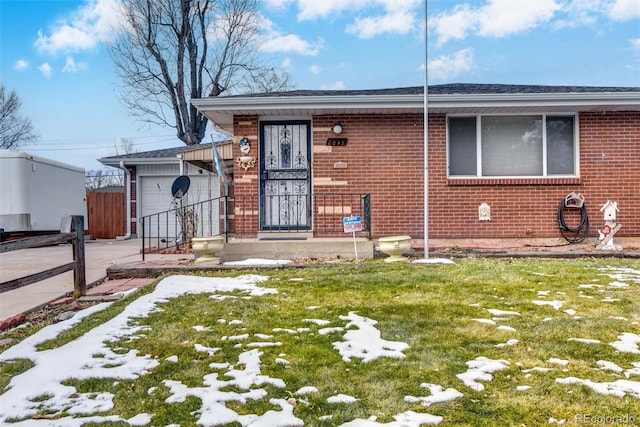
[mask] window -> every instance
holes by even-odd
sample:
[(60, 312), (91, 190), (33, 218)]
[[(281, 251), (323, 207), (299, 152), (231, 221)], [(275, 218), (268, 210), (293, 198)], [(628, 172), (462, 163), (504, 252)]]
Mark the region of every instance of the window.
[(449, 117), (448, 122), (449, 152), (449, 176), (508, 177), (517, 176), (538, 177), (543, 176), (576, 175), (575, 116), (520, 115), (508, 116), (483, 116)]

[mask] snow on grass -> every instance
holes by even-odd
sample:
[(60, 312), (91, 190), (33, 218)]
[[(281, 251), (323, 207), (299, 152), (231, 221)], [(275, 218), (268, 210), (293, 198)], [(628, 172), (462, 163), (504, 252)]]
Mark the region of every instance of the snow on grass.
[(508, 311), (496, 309), (487, 309), (492, 315), (497, 316), (521, 316), (521, 314), (517, 312), (513, 311)]
[(566, 385), (574, 385), (576, 384), (583, 385), (590, 388), (597, 393), (609, 396), (614, 396), (622, 398), (628, 395), (636, 398), (640, 398), (640, 382), (625, 380), (618, 380), (611, 382), (596, 382), (589, 380), (572, 377), (565, 378), (557, 378), (555, 383)]
[(519, 340), (517, 339), (511, 339), (504, 343), (500, 343), (495, 345), (496, 348), (501, 348), (511, 346), (518, 344)]
[(315, 324), (319, 326), (325, 326), (331, 323), (331, 321), (320, 319), (303, 319), (303, 322)]
[(600, 360), (596, 362), (597, 367), (598, 366), (603, 370), (607, 370), (619, 373), (623, 373), (624, 369), (613, 362), (601, 360)]
[(456, 376), (467, 386), (476, 391), (483, 391), (486, 387), (477, 381), (491, 381), (493, 378), (492, 373), (509, 368), (509, 362), (505, 360), (493, 360), (482, 356), (466, 363), (469, 369), (465, 372)]
[(516, 332), (516, 329), (512, 327), (504, 325), (502, 325), (495, 328), (498, 330), (509, 332)]
[(496, 323), (494, 320), (482, 318), (475, 318), (471, 320), (473, 320), (479, 323), (483, 324), (492, 325), (496, 325)]
[(304, 386), (297, 390), (294, 394), (299, 395), (305, 395), (317, 393), (319, 391), (316, 387), (312, 386)]
[(620, 352), (638, 354), (640, 354), (640, 350), (638, 346), (640, 343), (640, 335), (626, 332), (618, 336), (618, 340), (609, 344)]
[(542, 300), (533, 300), (532, 303), (539, 306), (550, 306), (556, 310), (561, 310), (559, 309), (563, 307), (564, 301), (554, 300), (550, 301)]
[(344, 394), (336, 394), (338, 395), (334, 395), (327, 398), (327, 403), (334, 404), (340, 403), (344, 403), (349, 404), (357, 402), (358, 399), (352, 396), (351, 396)]
[[(12, 418), (19, 419), (27, 418), (44, 411), (60, 414), (65, 411), (71, 415), (87, 415), (112, 410), (114, 394), (108, 392), (98, 393), (78, 393), (75, 387), (63, 384), (69, 379), (109, 378), (119, 380), (134, 380), (158, 366), (160, 362), (147, 355), (139, 355), (135, 349), (122, 354), (114, 352), (107, 344), (122, 338), (134, 337), (142, 329), (131, 319), (144, 317), (158, 309), (157, 304), (185, 294), (240, 291), (252, 296), (276, 293), (275, 289), (257, 287), (258, 283), (265, 281), (268, 277), (253, 275), (245, 275), (235, 278), (201, 278), (189, 276), (171, 276), (160, 282), (152, 293), (140, 297), (127, 305), (121, 313), (71, 342), (50, 350), (36, 351), (35, 345), (55, 337), (62, 331), (68, 329), (88, 315), (108, 307), (108, 303), (100, 304), (79, 313), (69, 320), (52, 325), (12, 347), (0, 355), (0, 361), (27, 358), (33, 362), (34, 366), (22, 374), (12, 377), (8, 387), (0, 397), (0, 423)], [(202, 346), (195, 348), (211, 354), (218, 350)], [(70, 395), (79, 396), (69, 400)]]
[(422, 402), (423, 405), (427, 407), (433, 404), (447, 402), (463, 397), (465, 395), (453, 388), (445, 388), (439, 385), (427, 383), (422, 383), (420, 387), (428, 389), (431, 394), (430, 396), (423, 397), (405, 396), (405, 402), (411, 403)]
[[(377, 321), (364, 317), (360, 316), (351, 311), (347, 316), (339, 316), (340, 319), (349, 321), (346, 326), (347, 331), (343, 337), (346, 341), (334, 342), (333, 346), (340, 354), (344, 362), (350, 362), (352, 358), (360, 358), (365, 363), (381, 357), (386, 357), (400, 359), (407, 357), (402, 352), (410, 347), (405, 342), (389, 341), (382, 339), (380, 331), (375, 328)], [(353, 327), (357, 329), (348, 329)]]

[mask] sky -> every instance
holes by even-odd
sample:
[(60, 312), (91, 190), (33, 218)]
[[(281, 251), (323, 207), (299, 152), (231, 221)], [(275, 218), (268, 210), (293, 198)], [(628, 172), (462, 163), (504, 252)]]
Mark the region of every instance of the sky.
[[(423, 85), (426, 73), (430, 84), (459, 83), (491, 83), (606, 86), (640, 86), (640, 0), (428, 0), (426, 6), (423, 0), (260, 0), (259, 5), (261, 34), (260, 53), (266, 62), (289, 72), (298, 89), (372, 89)], [(21, 115), (31, 120), (40, 139), (20, 148), (31, 154), (63, 162), (89, 170), (107, 169), (95, 159), (124, 153), (122, 139), (129, 141), (136, 152), (181, 146), (172, 128), (151, 126), (132, 117), (120, 102), (115, 74), (107, 49), (115, 0), (0, 0), (0, 82), (7, 91), (15, 91), (22, 101)], [(425, 8), (428, 13), (428, 30), (425, 34)]]
[[(227, 298), (255, 298), (279, 292), (269, 287), (268, 276), (249, 274), (231, 278), (174, 275), (160, 281), (153, 291), (135, 298), (116, 316), (94, 327), (72, 341), (50, 349), (38, 350), (38, 344), (54, 339), (89, 315), (107, 308), (111, 303), (100, 303), (79, 312), (69, 319), (43, 328), (0, 354), (0, 363), (27, 358), (33, 365), (13, 378), (0, 396), (0, 423), (12, 418), (25, 419), (10, 425), (33, 427), (51, 425), (49, 419), (36, 417), (46, 407), (47, 413), (65, 416), (56, 420), (56, 427), (79, 427), (87, 423), (119, 422), (134, 426), (150, 425), (154, 414), (141, 413), (127, 419), (117, 415), (108, 415), (114, 408), (114, 391), (155, 369), (171, 372), (166, 366), (180, 361), (187, 353), (161, 358), (132, 349), (114, 348), (118, 341), (134, 341), (145, 336), (145, 328), (137, 320), (159, 310), (173, 299), (184, 295), (205, 294), (222, 305)], [(288, 358), (295, 357), (295, 349), (284, 347), (277, 334), (294, 334), (311, 341), (320, 334), (337, 338), (332, 345), (347, 366), (356, 361), (366, 363), (381, 358), (405, 359), (412, 348), (406, 342), (385, 340), (376, 320), (350, 312), (335, 319), (320, 319), (313, 317), (313, 311), (321, 306), (308, 306), (309, 316), (299, 325), (288, 325), (249, 335), (241, 318), (206, 319), (210, 324), (194, 325), (193, 329), (202, 335), (202, 342), (211, 342), (211, 328), (215, 321), (237, 329), (237, 335), (219, 337), (212, 345), (235, 342), (239, 353), (237, 360), (220, 360), (216, 354), (222, 349), (194, 343), (194, 350), (218, 361), (209, 364), (210, 372), (203, 377), (202, 385), (188, 385), (168, 377), (146, 391), (151, 396), (161, 388), (168, 389), (170, 396), (164, 401), (168, 405), (183, 402), (190, 396), (198, 398), (202, 406), (193, 413), (199, 425), (209, 426), (230, 424), (272, 426), (301, 426), (305, 423), (294, 415), (294, 407), (278, 392), (270, 394), (281, 396), (271, 398), (264, 385), (287, 391), (286, 381), (264, 374), (261, 370), (263, 347), (283, 348), (274, 362), (290, 366)], [(473, 391), (482, 392), (489, 386), (495, 372), (520, 367), (525, 379), (536, 373), (551, 373), (557, 384), (566, 385), (570, 393), (584, 386), (601, 395), (635, 399), (640, 398), (640, 362), (630, 362), (634, 367), (626, 370), (611, 360), (599, 360), (593, 376), (601, 379), (608, 375), (616, 380), (603, 382), (571, 376), (576, 361), (553, 357), (547, 360), (548, 367), (540, 366), (525, 369), (522, 362), (479, 356), (466, 362), (467, 370), (455, 375), (461, 382), (453, 388), (429, 383), (421, 383), (425, 396), (405, 396), (404, 402), (423, 404), (424, 412), (406, 411), (393, 416), (394, 422), (380, 424), (374, 416), (342, 423), (341, 427), (418, 427), (424, 425), (437, 425), (447, 419), (428, 413), (431, 405), (452, 402)], [(612, 281), (607, 285), (579, 285), (580, 289), (595, 288), (626, 289), (640, 282), (640, 271), (623, 267), (608, 267), (598, 269)], [(517, 330), (506, 325), (510, 320), (528, 314), (470, 304), (488, 318), (471, 319), (492, 327), (499, 321), (503, 330), (517, 335)], [(607, 344), (621, 353), (640, 354), (640, 335), (626, 332)], [(268, 399), (274, 408), (262, 414), (239, 414), (226, 403)], [(113, 380), (98, 391), (81, 393), (70, 379), (88, 380), (93, 378)], [(553, 306), (550, 310), (580, 319), (571, 308), (561, 311), (564, 302), (546, 299), (558, 296), (547, 291), (537, 291), (539, 300)], [(303, 405), (309, 394), (327, 392), (310, 383), (288, 395)], [(338, 384), (327, 399), (328, 403), (353, 404), (359, 397), (342, 393)], [(568, 340), (587, 346), (606, 344), (598, 339), (578, 337)], [(497, 349), (517, 345), (520, 340), (512, 339), (496, 345)], [(526, 392), (532, 386), (518, 384), (515, 391)], [(549, 418), (549, 424), (563, 425), (568, 421)], [(319, 420), (331, 420), (331, 414), (320, 415)], [(241, 291), (245, 296), (229, 295)], [(612, 371), (602, 375), (597, 370)]]

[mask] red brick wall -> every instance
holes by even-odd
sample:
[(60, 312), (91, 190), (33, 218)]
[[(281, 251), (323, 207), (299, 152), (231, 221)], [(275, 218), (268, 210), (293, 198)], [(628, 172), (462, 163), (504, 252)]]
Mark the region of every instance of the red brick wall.
[[(579, 114), (580, 178), (492, 179), (447, 179), (446, 158), (446, 115), (430, 114), (429, 122), (429, 236), (433, 238), (495, 238), (558, 237), (557, 210), (560, 200), (571, 191), (582, 193), (585, 197), (591, 223), (591, 236), (597, 235), (595, 229), (603, 224), (600, 208), (608, 199), (618, 202), (619, 210), (618, 220), (623, 226), (617, 236), (640, 236), (640, 112), (583, 113)], [(418, 239), (423, 236), (423, 195), (424, 185), (423, 148), (423, 114), (315, 116), (313, 120), (313, 194), (334, 193), (371, 193), (372, 230), (374, 238), (404, 233)], [(234, 176), (236, 195), (258, 195), (258, 164), (246, 172), (236, 166)], [(235, 138), (248, 137), (253, 145), (251, 155), (258, 156), (258, 117), (235, 117)], [(340, 122), (344, 130), (341, 136), (349, 139), (346, 147), (331, 147), (326, 145), (327, 138), (334, 136), (329, 128), (336, 122)], [(242, 207), (242, 211), (251, 214), (243, 219), (254, 231), (258, 228), (257, 199), (253, 199), (257, 204)], [(492, 220), (484, 223), (478, 220), (478, 208), (481, 203), (490, 204)], [(237, 140), (233, 148), (235, 158), (239, 155)], [(568, 212), (568, 220), (571, 226), (574, 219)]]

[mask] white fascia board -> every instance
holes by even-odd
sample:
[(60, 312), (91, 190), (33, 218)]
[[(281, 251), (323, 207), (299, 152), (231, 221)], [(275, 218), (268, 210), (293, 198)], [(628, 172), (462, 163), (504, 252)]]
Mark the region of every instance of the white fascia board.
[(175, 156), (176, 157), (145, 158), (126, 158), (104, 159), (97, 159), (103, 164), (109, 166), (114, 166), (119, 167), (121, 161), (126, 165), (156, 164), (179, 164), (181, 160), (179, 157)]
[[(252, 111), (259, 115), (262, 111), (285, 110), (313, 110), (317, 111), (337, 109), (346, 110), (363, 110), (424, 109), (424, 95), (352, 95), (350, 96), (305, 96), (253, 97), (223, 97), (195, 99), (190, 102), (203, 113), (214, 112)], [(634, 111), (640, 111), (640, 92), (587, 92), (583, 93), (525, 93), (503, 94), (428, 94), (429, 106), (439, 109), (490, 108), (527, 107), (588, 107), (625, 106)]]

